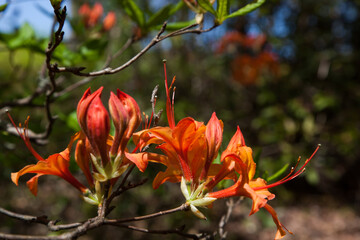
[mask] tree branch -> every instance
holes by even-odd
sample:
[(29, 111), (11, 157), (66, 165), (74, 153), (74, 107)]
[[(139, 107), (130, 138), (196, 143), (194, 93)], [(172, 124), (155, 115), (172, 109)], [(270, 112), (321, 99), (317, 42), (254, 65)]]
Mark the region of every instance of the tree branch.
[(186, 211), (189, 209), (189, 205), (185, 203), (180, 206), (175, 208), (163, 211), (159, 211), (159, 212), (142, 216), (129, 218), (121, 219), (106, 219), (104, 222), (104, 224), (109, 225), (114, 225), (127, 222), (132, 222), (150, 219), (165, 215), (181, 211)]

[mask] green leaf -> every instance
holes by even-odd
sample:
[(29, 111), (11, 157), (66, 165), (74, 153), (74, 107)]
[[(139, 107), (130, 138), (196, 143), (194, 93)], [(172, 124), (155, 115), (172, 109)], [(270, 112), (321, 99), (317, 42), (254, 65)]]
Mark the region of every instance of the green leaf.
[(136, 4), (133, 0), (122, 0), (121, 3), (121, 4), (125, 11), (133, 21), (135, 21), (140, 27), (144, 27), (145, 25), (145, 16), (143, 12)]
[[(171, 31), (179, 30), (180, 29), (196, 23), (195, 19), (193, 19), (193, 20), (181, 22), (168, 23), (166, 29), (166, 30)], [(162, 25), (158, 25), (156, 28), (160, 29)]]
[(7, 8), (8, 4), (6, 3), (2, 5), (0, 5), (0, 12), (2, 12)]
[(230, 0), (219, 0), (218, 3), (217, 12), (218, 16), (218, 20), (221, 24), (222, 23), (224, 19), (225, 21), (225, 17), (229, 14), (230, 4)]
[(172, 4), (169, 4), (161, 9), (157, 12), (152, 15), (146, 25), (149, 27), (150, 27), (161, 24), (164, 22), (171, 16)]
[(166, 21), (182, 7), (184, 6), (183, 0), (182, 2), (181, 0), (179, 3), (175, 5), (173, 4), (169, 4), (162, 8), (151, 16), (146, 25), (149, 27), (153, 27), (158, 25), (161, 24), (161, 25)]
[(217, 12), (215, 10), (212, 5), (209, 1), (210, 0), (199, 0), (197, 1), (200, 6), (205, 10), (209, 12), (215, 16), (217, 19), (218, 17)]
[(277, 178), (283, 174), (287, 169), (289, 165), (290, 164), (287, 164), (285, 165), (279, 170), (274, 174), (266, 179), (267, 181), (268, 182), (269, 182)]
[(263, 4), (264, 4), (266, 0), (257, 0), (257, 2), (247, 4), (247, 5), (240, 9), (227, 16), (224, 20), (230, 18), (241, 16), (246, 14), (257, 9), (258, 8)]
[(33, 29), (29, 24), (25, 23), (14, 35), (8, 35), (6, 44), (9, 49), (13, 50), (21, 48), (24, 48), (36, 45), (37, 41), (35, 36), (35, 32)]

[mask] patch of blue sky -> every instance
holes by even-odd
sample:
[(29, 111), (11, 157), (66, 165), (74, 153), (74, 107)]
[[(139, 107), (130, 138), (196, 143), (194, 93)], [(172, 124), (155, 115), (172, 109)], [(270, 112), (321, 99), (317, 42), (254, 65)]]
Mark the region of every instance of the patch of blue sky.
[[(8, 33), (12, 32), (20, 27), (25, 23), (27, 23), (34, 28), (35, 31), (41, 36), (48, 36), (51, 30), (51, 27), (53, 23), (53, 10), (51, 4), (49, 0), (0, 0), (0, 5), (8, 3), (6, 10), (0, 14), (0, 32), (4, 32)], [(66, 22), (63, 30), (65, 33), (65, 38), (70, 37), (72, 31), (69, 22)], [(67, 14), (71, 15), (71, 0), (64, 0), (62, 5), (66, 5), (67, 9)]]

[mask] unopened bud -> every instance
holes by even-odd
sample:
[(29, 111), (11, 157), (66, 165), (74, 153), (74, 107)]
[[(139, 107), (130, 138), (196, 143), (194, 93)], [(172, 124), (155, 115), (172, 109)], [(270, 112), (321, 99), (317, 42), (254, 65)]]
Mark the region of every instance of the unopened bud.
[(107, 140), (110, 130), (110, 121), (109, 116), (107, 111), (103, 105), (100, 98), (103, 88), (101, 88), (92, 94), (91, 95), (90, 89), (87, 90), (82, 98), (79, 102), (77, 109), (77, 115), (79, 123), (83, 131), (87, 137), (93, 149), (96, 156), (101, 156), (104, 165), (108, 162), (107, 145)]

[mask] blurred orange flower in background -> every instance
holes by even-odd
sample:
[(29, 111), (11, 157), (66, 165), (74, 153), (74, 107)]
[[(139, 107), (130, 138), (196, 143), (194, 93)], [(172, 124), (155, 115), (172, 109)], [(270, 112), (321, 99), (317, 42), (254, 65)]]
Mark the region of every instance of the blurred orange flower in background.
[(275, 53), (265, 49), (266, 41), (266, 35), (248, 36), (238, 32), (229, 32), (221, 39), (216, 51), (221, 54), (227, 54), (232, 57), (230, 65), (233, 80), (234, 80), (244, 85), (251, 85), (256, 84), (262, 74), (267, 73), (277, 76), (279, 72), (279, 64)]
[[(86, 28), (92, 28), (96, 26), (99, 22), (104, 12), (102, 4), (98, 2), (96, 2), (92, 8), (91, 8), (89, 4), (85, 3), (79, 8), (78, 12)], [(113, 11), (109, 11), (107, 15), (105, 16), (103, 21), (102, 24), (102, 28), (104, 31), (108, 31), (115, 25), (116, 21), (116, 16), (114, 12)]]

